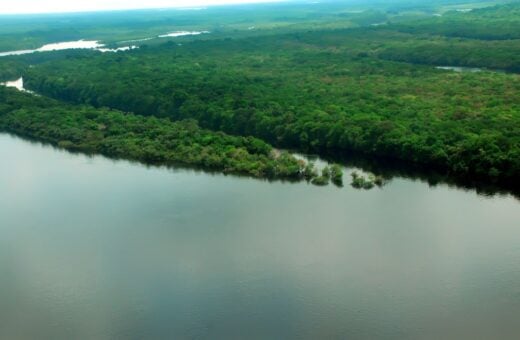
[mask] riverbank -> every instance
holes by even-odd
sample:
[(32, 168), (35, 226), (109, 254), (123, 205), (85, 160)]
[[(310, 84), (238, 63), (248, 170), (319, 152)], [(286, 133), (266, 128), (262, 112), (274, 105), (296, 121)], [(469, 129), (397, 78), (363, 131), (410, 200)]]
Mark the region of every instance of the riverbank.
[(221, 132), (214, 132), (200, 128), (194, 120), (188, 120), (175, 122), (165, 119), (138, 116), (108, 109), (97, 109), (92, 107), (66, 104), (44, 97), (38, 97), (12, 89), (0, 87), (0, 130), (26, 136), (53, 144), (64, 149), (92, 154), (97, 153), (112, 157), (139, 161), (144, 163), (165, 165), (182, 164), (227, 173), (234, 173), (259, 178), (287, 179), (302, 180), (302, 173), (305, 163), (285, 152), (275, 156), (273, 149), (270, 145), (256, 138), (231, 136)]
[[(329, 155), (321, 161), (312, 155), (303, 155), (293, 150), (281, 151), (256, 138), (231, 136), (224, 133), (202, 129), (192, 120), (173, 122), (168, 119), (140, 116), (109, 109), (98, 109), (83, 105), (71, 105), (42, 96), (37, 96), (0, 86), (0, 100), (3, 104), (0, 108), (0, 130), (11, 133), (33, 140), (46, 142), (69, 151), (103, 155), (117, 159), (126, 159), (146, 164), (194, 168), (210, 172), (240, 175), (263, 179), (280, 179), (292, 181), (304, 181), (319, 186), (331, 184), (338, 186), (349, 185), (357, 189), (369, 189), (382, 186), (396, 176), (417, 179), (432, 185), (443, 183), (475, 191), (486, 196), (497, 194), (512, 193), (515, 197), (520, 197), (513, 182), (509, 186), (471, 180), (435, 171), (430, 168), (417, 168), (404, 163), (382, 157), (374, 158), (353, 154), (346, 155), (345, 159)], [(359, 185), (359, 178), (354, 178), (350, 170), (344, 167), (339, 168), (336, 164), (347, 164), (365, 179), (364, 185)], [(347, 175), (348, 181), (343, 181), (343, 174)]]

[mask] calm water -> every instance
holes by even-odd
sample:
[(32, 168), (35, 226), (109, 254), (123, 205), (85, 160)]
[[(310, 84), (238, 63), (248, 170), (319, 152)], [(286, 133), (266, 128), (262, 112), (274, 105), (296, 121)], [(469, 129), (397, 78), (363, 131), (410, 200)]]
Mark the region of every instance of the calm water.
[(0, 339), (347, 339), (517, 339), (520, 335), (520, 201), (510, 197), (489, 198), (445, 186), (430, 188), (425, 184), (398, 178), (381, 190), (363, 191), (330, 186), (323, 188), (304, 184), (274, 183), (191, 171), (150, 168), (126, 162), (74, 155), (0, 133)]
[(101, 44), (97, 41), (79, 40), (77, 41), (63, 42), (48, 44), (41, 47), (37, 49), (29, 50), (20, 50), (14, 51), (0, 52), (0, 57), (12, 56), (30, 54), (38, 52), (45, 52), (65, 50), (74, 49), (92, 49), (97, 50), (101, 52), (113, 52), (126, 51), (131, 50), (137, 48), (137, 46), (128, 46), (120, 47), (112, 49), (110, 48), (106, 48), (104, 44)]
[[(0, 57), (23, 55), (38, 52), (44, 52), (65, 50), (74, 49), (91, 49), (103, 52), (116, 52), (133, 50), (139, 47), (135, 45), (125, 46), (114, 48), (107, 48), (105, 44), (101, 44), (96, 40), (79, 40), (77, 41), (62, 42), (43, 45), (39, 49), (25, 50), (20, 50), (0, 52)], [(178, 31), (160, 35), (155, 37), (151, 37), (139, 39), (123, 41), (119, 43), (142, 42), (159, 38), (173, 38), (187, 36), (194, 36), (211, 33), (208, 31)]]
[(175, 37), (194, 35), (208, 34), (211, 32), (207, 31), (176, 31), (178, 32), (174, 32), (161, 35), (157, 36), (160, 38)]
[(1, 86), (12, 87), (17, 89), (20, 91), (32, 93), (34, 92), (25, 89), (24, 86), (24, 82), (23, 77), (19, 77), (21, 78), (11, 81), (9, 81), (4, 83), (0, 83)]
[(467, 73), (465, 72), (473, 73), (477, 73), (482, 71), (482, 69), (480, 68), (465, 67), (453, 66), (437, 66), (436, 69), (454, 71), (460, 73)]

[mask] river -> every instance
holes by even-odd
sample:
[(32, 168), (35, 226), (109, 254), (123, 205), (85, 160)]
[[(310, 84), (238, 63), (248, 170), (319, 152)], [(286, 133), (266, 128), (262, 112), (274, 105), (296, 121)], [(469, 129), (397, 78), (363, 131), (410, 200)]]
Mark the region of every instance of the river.
[[(44, 45), (37, 49), (8, 51), (0, 52), (0, 57), (15, 56), (35, 53), (38, 52), (45, 52), (78, 49), (85, 49), (96, 50), (100, 52), (120, 52), (127, 51), (139, 48), (137, 45), (121, 46), (113, 48), (107, 48), (105, 44), (101, 44), (98, 40), (82, 40), (53, 43)], [(119, 42), (119, 44), (134, 42), (143, 42), (160, 38), (174, 38), (188, 36), (194, 36), (211, 33), (208, 31), (176, 31), (156, 36)]]
[(113, 52), (126, 51), (131, 50), (137, 48), (137, 46), (126, 46), (114, 48), (106, 48), (104, 44), (100, 44), (98, 41), (78, 40), (79, 41), (61, 42), (57, 43), (47, 44), (37, 49), (29, 50), (18, 50), (14, 51), (0, 52), (0, 57), (13, 56), (21, 55), (30, 54), (38, 52), (45, 52), (66, 50), (73, 49), (89, 49), (96, 50), (102, 52)]
[(366, 191), (349, 188), (318, 187), (302, 183), (271, 182), (188, 170), (147, 167), (139, 164), (74, 154), (0, 133), (0, 274), (0, 339), (189, 339), (514, 339), (520, 334), (520, 201), (508, 195), (489, 197), (443, 185), (430, 188), (425, 182), (396, 178), (383, 188)]

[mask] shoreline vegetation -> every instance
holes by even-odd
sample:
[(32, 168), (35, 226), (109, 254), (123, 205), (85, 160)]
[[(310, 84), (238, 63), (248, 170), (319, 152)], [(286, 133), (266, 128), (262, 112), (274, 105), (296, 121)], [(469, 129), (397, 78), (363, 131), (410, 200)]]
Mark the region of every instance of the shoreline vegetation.
[(285, 151), (276, 155), (270, 145), (256, 138), (231, 136), (224, 133), (201, 129), (193, 119), (175, 122), (165, 119), (133, 115), (110, 109), (97, 109), (92, 107), (66, 104), (44, 97), (38, 97), (0, 86), (0, 130), (17, 134), (50, 143), (64, 149), (92, 154), (97, 153), (112, 157), (138, 161), (148, 164), (167, 165), (180, 164), (196, 166), (231, 174), (240, 174), (258, 178), (289, 179), (298, 179), (305, 165), (302, 160), (298, 160)]
[(351, 174), (352, 178), (352, 182), (351, 184), (354, 188), (361, 189), (369, 190), (373, 188), (375, 187), (373, 186), (382, 187), (385, 183), (383, 177), (374, 175), (374, 174), (363, 175), (355, 171)]
[[(130, 160), (152, 165), (184, 165), (227, 174), (245, 175), (251, 177), (258, 178), (299, 181), (305, 179), (313, 183), (318, 176), (314, 169), (311, 177), (303, 171), (309, 168), (305, 160), (297, 159), (286, 151), (280, 152), (258, 138), (231, 136), (224, 133), (201, 129), (194, 120), (186, 120), (175, 122), (154, 117), (145, 117), (108, 109), (98, 109), (84, 105), (70, 105), (48, 98), (21, 92), (15, 89), (0, 86), (0, 130), (48, 143), (70, 151), (104, 155), (110, 157)], [(336, 184), (342, 176), (341, 168), (336, 165), (332, 182)], [(327, 184), (330, 176), (327, 169), (327, 182), (319, 185)]]
[[(98, 109), (84, 105), (72, 105), (41, 96), (37, 96), (11, 88), (0, 86), (0, 131), (10, 133), (30, 140), (47, 143), (70, 152), (78, 152), (90, 155), (97, 154), (116, 159), (135, 161), (146, 165), (184, 167), (210, 172), (216, 172), (269, 180), (285, 180), (293, 182), (305, 181), (317, 186), (324, 186), (332, 184), (338, 187), (344, 187), (343, 171), (337, 160), (329, 159), (328, 164), (320, 170), (313, 161), (296, 158), (286, 151), (281, 151), (255, 138), (230, 136), (220, 132), (215, 132), (202, 129), (192, 120), (173, 122), (167, 119), (139, 116), (105, 108)], [(372, 172), (379, 173), (384, 170), (371, 169), (370, 171), (355, 171), (351, 173), (350, 186), (356, 189), (369, 190), (376, 187), (382, 188), (396, 174), (376, 175)], [(475, 187), (479, 193), (490, 194), (492, 189), (484, 190)], [(431, 182), (429, 177), (421, 179), (434, 186), (437, 180)], [(446, 182), (469, 188), (466, 183)], [(413, 173), (399, 175), (414, 178)], [(357, 163), (360, 167), (371, 167)], [(169, 139), (166, 143), (162, 138)], [(231, 156), (227, 161), (223, 159)]]

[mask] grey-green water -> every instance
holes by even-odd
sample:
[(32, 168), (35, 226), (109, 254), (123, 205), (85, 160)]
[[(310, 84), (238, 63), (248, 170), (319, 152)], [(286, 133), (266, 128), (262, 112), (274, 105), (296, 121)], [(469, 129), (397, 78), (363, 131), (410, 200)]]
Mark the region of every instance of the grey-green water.
[(382, 189), (370, 191), (263, 181), (191, 171), (151, 168), (122, 161), (71, 154), (0, 133), (0, 339), (400, 339), (517, 339), (520, 335), (520, 202), (511, 197), (487, 197), (445, 186), (430, 188), (424, 183), (397, 178)]

